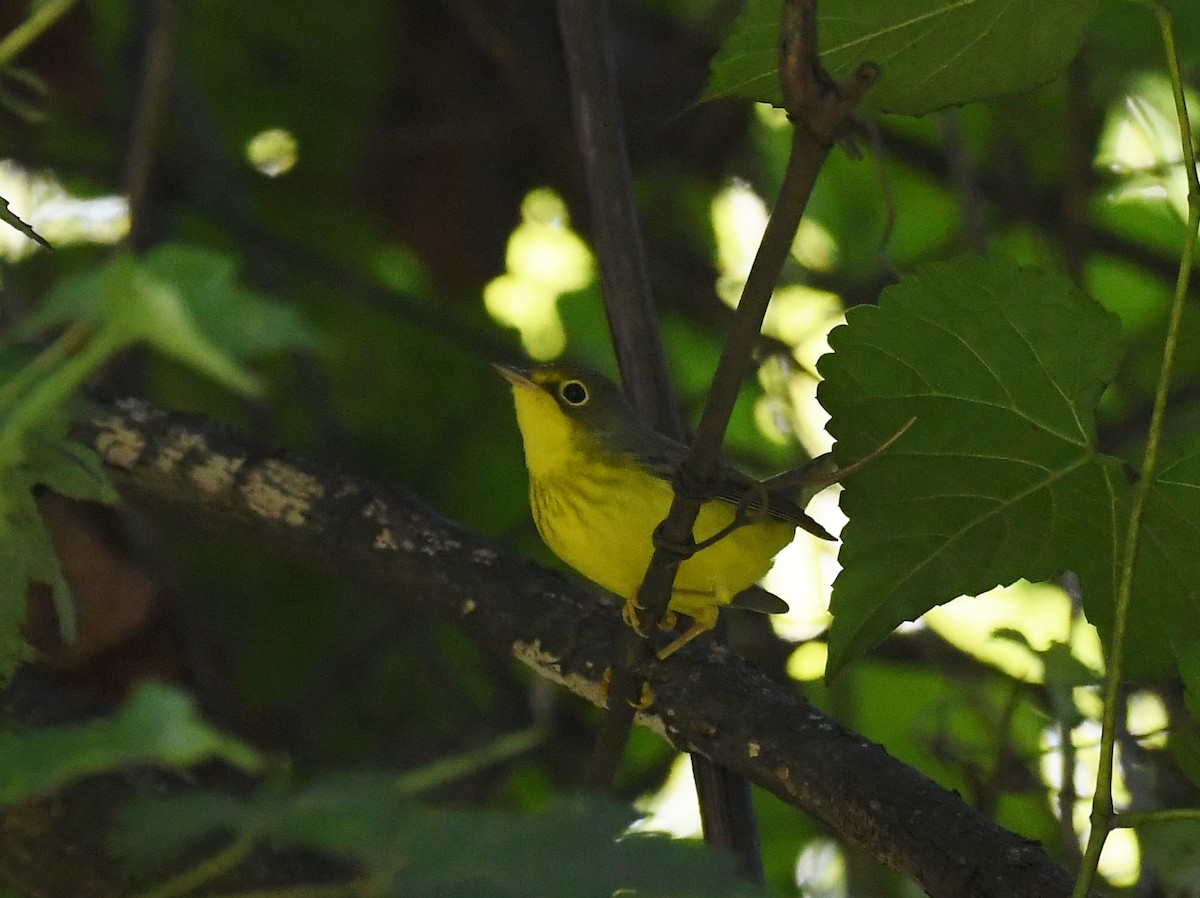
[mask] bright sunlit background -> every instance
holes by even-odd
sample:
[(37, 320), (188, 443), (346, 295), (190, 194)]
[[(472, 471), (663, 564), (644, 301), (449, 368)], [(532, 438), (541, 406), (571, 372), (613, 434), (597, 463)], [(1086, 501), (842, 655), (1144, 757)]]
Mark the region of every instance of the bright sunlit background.
[[(128, 203), (124, 197), (112, 195), (87, 198), (72, 195), (49, 173), (36, 173), (28, 171), (12, 160), (0, 160), (0, 196), (8, 201), (10, 210), (53, 246), (62, 247), (88, 243), (108, 245), (116, 243), (125, 237), (129, 229)], [(37, 251), (38, 244), (5, 223), (0, 223), (0, 259), (15, 262)]]

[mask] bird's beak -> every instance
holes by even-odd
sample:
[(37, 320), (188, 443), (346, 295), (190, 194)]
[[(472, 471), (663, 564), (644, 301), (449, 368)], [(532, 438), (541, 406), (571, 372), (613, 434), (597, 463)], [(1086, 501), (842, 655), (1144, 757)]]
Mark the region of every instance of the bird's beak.
[(531, 379), (527, 370), (504, 364), (493, 363), (493, 368), (515, 388), (541, 390), (540, 386)]

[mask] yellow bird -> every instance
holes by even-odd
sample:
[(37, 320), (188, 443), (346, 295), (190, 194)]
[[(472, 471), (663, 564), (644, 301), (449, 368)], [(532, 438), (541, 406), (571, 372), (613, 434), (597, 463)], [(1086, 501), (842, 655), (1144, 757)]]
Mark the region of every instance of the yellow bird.
[[(688, 449), (643, 425), (614, 382), (591, 370), (574, 365), (548, 364), (525, 370), (503, 365), (495, 366), (512, 387), (530, 482), (530, 504), (537, 529), (550, 550), (579, 573), (626, 600), (623, 618), (637, 629), (637, 593), (653, 552), (652, 533), (669, 511), (673, 496), (671, 478)], [(748, 522), (680, 563), (668, 610), (691, 616), (693, 625), (657, 654), (663, 659), (716, 625), (719, 609), (732, 603), (768, 614), (787, 611), (785, 602), (761, 590), (738, 596), (768, 573), (776, 554), (792, 540), (797, 526), (824, 539), (833, 538), (796, 503), (813, 489), (796, 485), (796, 476), (783, 475), (761, 483), (730, 467), (722, 466), (719, 476), (719, 496), (702, 504), (693, 532), (698, 545), (728, 527), (741, 512)], [(824, 477), (822, 486), (838, 478)]]

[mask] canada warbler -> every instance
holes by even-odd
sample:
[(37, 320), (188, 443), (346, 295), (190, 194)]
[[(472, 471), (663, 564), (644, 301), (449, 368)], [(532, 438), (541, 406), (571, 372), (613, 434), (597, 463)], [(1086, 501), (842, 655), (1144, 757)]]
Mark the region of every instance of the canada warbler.
[[(637, 593), (651, 557), (653, 532), (668, 512), (673, 496), (672, 478), (688, 449), (644, 426), (614, 383), (594, 371), (574, 365), (548, 364), (525, 370), (503, 365), (494, 366), (512, 386), (530, 481), (530, 506), (541, 538), (562, 560), (589, 579), (626, 600), (623, 618), (637, 629)], [(804, 514), (796, 500), (813, 491), (801, 485), (781, 488), (785, 475), (761, 483), (730, 467), (721, 466), (715, 497), (702, 503), (694, 528), (695, 543), (703, 547), (680, 563), (668, 610), (689, 615), (694, 623), (657, 655), (663, 659), (716, 625), (719, 608), (732, 602), (767, 614), (787, 611), (785, 602), (761, 590), (738, 596), (768, 573), (776, 554), (792, 540), (797, 526), (825, 539), (833, 539), (819, 524)], [(710, 545), (704, 543), (737, 520), (746, 522)], [(837, 477), (824, 477), (823, 486)]]

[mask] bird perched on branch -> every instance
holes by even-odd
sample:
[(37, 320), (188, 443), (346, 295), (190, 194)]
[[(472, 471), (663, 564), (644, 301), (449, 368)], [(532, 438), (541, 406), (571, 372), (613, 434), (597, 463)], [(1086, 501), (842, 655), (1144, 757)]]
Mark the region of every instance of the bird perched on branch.
[[(550, 549), (576, 571), (626, 600), (623, 618), (638, 631), (637, 594), (654, 548), (654, 532), (671, 507), (675, 474), (689, 450), (643, 425), (614, 382), (584, 367), (549, 363), (526, 370), (504, 365), (495, 366), (511, 385), (530, 478), (530, 503), (537, 530)], [(826, 456), (803, 468), (761, 482), (729, 466), (720, 467), (714, 498), (702, 502), (693, 532), (695, 545), (683, 548), (690, 553), (680, 564), (669, 603), (667, 627), (674, 625), (674, 611), (692, 617), (692, 625), (657, 654), (663, 659), (716, 625), (719, 609), (731, 603), (765, 613), (785, 612), (787, 604), (765, 591), (743, 592), (767, 574), (777, 553), (792, 541), (797, 526), (823, 539), (833, 538), (801, 509), (814, 492), (841, 478)]]

